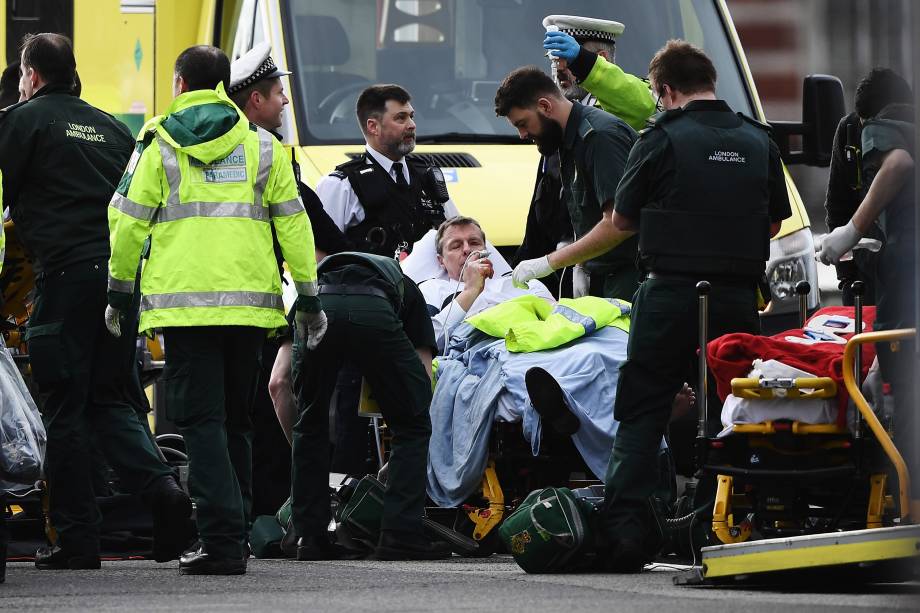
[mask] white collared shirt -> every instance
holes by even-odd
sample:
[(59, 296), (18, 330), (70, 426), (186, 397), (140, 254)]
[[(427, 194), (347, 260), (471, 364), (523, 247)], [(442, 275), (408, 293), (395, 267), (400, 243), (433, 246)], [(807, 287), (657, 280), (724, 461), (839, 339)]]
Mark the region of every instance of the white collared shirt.
[[(326, 212), (341, 231), (361, 223), (365, 218), (365, 211), (353, 189), (348, 178), (339, 178), (328, 174), (320, 180), (316, 186), (315, 191), (321, 201)], [(368, 145), (366, 145), (366, 151), (390, 176), (395, 181), (393, 166), (394, 162)], [(411, 182), (405, 158), (401, 158), (402, 170), (407, 183)], [(367, 159), (368, 164), (373, 163)]]

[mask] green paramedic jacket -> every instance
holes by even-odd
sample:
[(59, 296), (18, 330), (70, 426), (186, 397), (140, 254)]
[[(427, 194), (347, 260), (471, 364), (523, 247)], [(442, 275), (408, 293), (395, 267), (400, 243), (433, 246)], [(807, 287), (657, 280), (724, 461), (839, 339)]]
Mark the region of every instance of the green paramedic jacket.
[(644, 128), (647, 120), (655, 111), (655, 101), (650, 91), (648, 82), (633, 75), (624, 72), (620, 67), (600, 56), (582, 49), (577, 59), (570, 67), (584, 89), (595, 96), (601, 109), (616, 116), (638, 131)]
[(197, 90), (178, 95), (164, 116), (153, 117), (140, 132), (134, 153), (109, 207), (111, 254), (109, 262), (109, 291), (127, 293), (134, 291), (134, 281), (145, 240), (150, 237), (149, 257), (142, 271), (140, 332), (162, 327), (243, 325), (271, 329), (286, 326), (281, 295), (281, 281), (273, 251), (272, 225), (299, 295), (310, 296), (317, 302), (317, 270), (311, 226), (298, 192), (292, 168), (280, 142), (264, 129), (253, 127), (226, 95), (222, 83), (214, 90)]
[(2, 172), (0, 172), (0, 272), (2, 272), (3, 264), (5, 257), (5, 242), (4, 219), (2, 200)]

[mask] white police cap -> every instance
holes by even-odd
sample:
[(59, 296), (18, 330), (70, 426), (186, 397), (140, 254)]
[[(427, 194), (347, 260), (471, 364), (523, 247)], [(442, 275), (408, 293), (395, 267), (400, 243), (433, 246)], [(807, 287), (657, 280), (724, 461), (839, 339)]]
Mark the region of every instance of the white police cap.
[(292, 74), (291, 72), (280, 70), (270, 56), (272, 46), (267, 41), (257, 45), (234, 61), (231, 65), (231, 72), (230, 85), (228, 89), (228, 94), (232, 94), (242, 90), (264, 79), (278, 77)]
[(597, 40), (615, 42), (615, 37), (623, 33), (625, 29), (624, 24), (610, 20), (568, 15), (549, 15), (543, 19), (542, 24), (544, 28), (554, 25), (561, 31), (579, 40)]

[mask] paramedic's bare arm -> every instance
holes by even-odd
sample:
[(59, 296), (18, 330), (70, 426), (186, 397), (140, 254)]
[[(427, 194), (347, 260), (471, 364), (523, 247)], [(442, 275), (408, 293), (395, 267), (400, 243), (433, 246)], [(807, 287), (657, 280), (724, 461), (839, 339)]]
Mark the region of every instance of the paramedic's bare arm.
[(283, 342), (279, 349), (271, 372), (269, 384), (269, 392), (277, 418), (288, 442), (292, 445), (292, 430), (297, 418), (296, 401), (293, 392), (291, 375), (292, 355), (292, 342), (289, 338)]
[(424, 366), (428, 375), (429, 379), (432, 379), (433, 375), (432, 367), (433, 355), (431, 348), (426, 346), (427, 347), (417, 347), (415, 348), (420, 360)]
[(608, 201), (603, 208), (603, 217), (588, 233), (574, 242), (548, 255), (549, 264), (556, 270), (584, 262), (603, 255), (627, 239), (634, 235), (635, 231), (624, 231), (617, 228), (613, 221), (613, 201)]
[(914, 161), (911, 155), (904, 149), (892, 149), (884, 154), (882, 163), (865, 197), (852, 217), (852, 221), (857, 230), (862, 234), (867, 233), (874, 222), (900, 191), (913, 172), (914, 166)]

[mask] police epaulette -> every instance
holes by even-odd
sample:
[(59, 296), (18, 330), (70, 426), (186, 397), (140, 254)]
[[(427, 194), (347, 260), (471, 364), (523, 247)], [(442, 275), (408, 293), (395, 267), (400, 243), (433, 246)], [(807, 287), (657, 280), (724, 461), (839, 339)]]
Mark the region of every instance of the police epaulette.
[(350, 169), (350, 168), (367, 164), (366, 153), (363, 153), (346, 162), (340, 164), (336, 166), (336, 170), (344, 171)]
[(339, 178), (337, 179), (344, 180), (347, 176), (343, 171), (339, 170), (335, 170), (330, 173), (329, 172), (329, 176)]
[(772, 127), (768, 124), (761, 122), (750, 117), (740, 112), (735, 113), (741, 118), (751, 124), (759, 128), (764, 130), (769, 133), (772, 133)]

